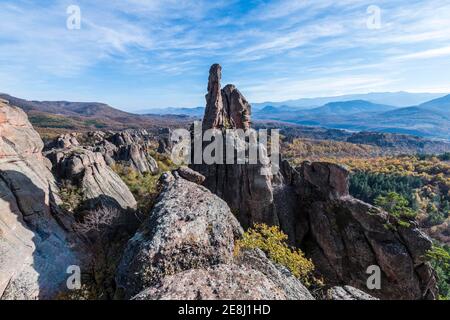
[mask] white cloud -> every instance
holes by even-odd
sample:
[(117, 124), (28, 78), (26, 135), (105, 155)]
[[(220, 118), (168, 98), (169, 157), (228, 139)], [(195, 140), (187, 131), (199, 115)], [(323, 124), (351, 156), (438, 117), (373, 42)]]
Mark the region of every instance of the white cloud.
[(421, 51), (396, 57), (393, 59), (404, 61), (408, 60), (425, 59), (439, 58), (440, 57), (450, 56), (450, 46), (446, 46), (446, 47), (439, 48)]
[[(312, 96), (323, 91), (344, 93), (366, 90), (372, 91), (400, 83), (403, 89), (408, 90), (414, 80), (401, 74), (413, 69), (421, 76), (415, 60), (425, 59), (429, 62), (450, 55), (450, 18), (450, 3), (446, 0), (417, 1), (383, 0), (375, 1), (382, 8), (382, 27), (379, 31), (366, 29), (367, 7), (374, 1), (345, 0), (341, 1), (323, 0), (286, 0), (262, 1), (252, 10), (236, 1), (145, 0), (77, 1), (82, 11), (82, 30), (69, 31), (65, 27), (66, 9), (72, 0), (54, 0), (50, 6), (28, 0), (5, 0), (0, 3), (0, 67), (3, 73), (15, 74), (14, 89), (32, 78), (50, 90), (57, 81), (69, 79), (84, 84), (89, 77), (104, 83), (116, 82), (123, 78), (124, 84), (137, 77), (151, 86), (179, 84), (177, 94), (191, 97), (190, 88), (202, 87), (208, 64), (218, 62), (228, 66), (223, 72), (246, 86), (254, 100), (296, 98), (305, 95)], [(13, 88), (2, 75), (0, 79), (0, 87)], [(199, 103), (203, 103), (203, 90), (197, 89), (199, 97)], [(447, 66), (442, 72), (450, 73)], [(157, 80), (165, 77), (166, 83)], [(429, 88), (440, 86), (434, 83)]]

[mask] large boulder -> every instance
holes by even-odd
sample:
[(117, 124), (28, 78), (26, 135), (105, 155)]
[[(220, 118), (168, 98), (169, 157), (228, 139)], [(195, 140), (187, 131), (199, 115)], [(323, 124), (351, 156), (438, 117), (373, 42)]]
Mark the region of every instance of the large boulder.
[(128, 244), (118, 269), (116, 280), (120, 291), (119, 296), (138, 299), (309, 299), (313, 299), (307, 289), (285, 269), (276, 266), (261, 252), (244, 252), (236, 256), (234, 249), (235, 239), (242, 235), (242, 229), (225, 202), (200, 185), (187, 181), (176, 173), (164, 175), (164, 190), (149, 217)]
[(294, 279), (296, 288), (300, 293), (299, 295), (289, 295), (289, 292), (258, 270), (245, 266), (241, 266), (234, 264), (221, 264), (202, 269), (193, 269), (165, 277), (160, 284), (145, 290), (133, 298), (136, 300), (291, 300), (295, 299), (302, 300), (314, 300), (311, 295), (304, 287), (299, 284), (298, 280)]
[(81, 265), (80, 260), (73, 248), (76, 241), (70, 234), (71, 219), (59, 210), (58, 187), (49, 169), (49, 165), (41, 153), (44, 144), (32, 127), (23, 111), (9, 105), (5, 101), (0, 101), (0, 299), (45, 299), (52, 298), (61, 291), (66, 290), (67, 268), (72, 265)]
[(173, 181), (168, 183), (149, 217), (128, 244), (118, 271), (117, 282), (119, 287), (123, 288), (126, 297), (131, 297), (147, 287), (160, 281), (164, 276), (191, 269), (225, 263), (230, 263), (233, 258), (234, 239), (240, 235), (242, 230), (225, 203), (203, 187), (180, 178), (172, 177)]

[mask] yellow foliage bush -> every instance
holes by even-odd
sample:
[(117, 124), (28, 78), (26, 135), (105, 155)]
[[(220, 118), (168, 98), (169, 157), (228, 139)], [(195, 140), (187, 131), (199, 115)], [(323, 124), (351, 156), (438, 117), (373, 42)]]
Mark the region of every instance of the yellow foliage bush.
[(255, 224), (254, 226), (245, 232), (242, 238), (236, 242), (235, 251), (236, 255), (243, 249), (260, 249), (274, 262), (284, 266), (291, 271), (293, 275), (301, 280), (305, 286), (309, 286), (313, 284), (319, 284), (319, 281), (314, 278), (312, 274), (315, 268), (311, 260), (306, 258), (304, 254), (301, 250), (292, 248), (288, 246), (287, 241), (288, 237), (276, 226), (268, 226), (264, 224)]

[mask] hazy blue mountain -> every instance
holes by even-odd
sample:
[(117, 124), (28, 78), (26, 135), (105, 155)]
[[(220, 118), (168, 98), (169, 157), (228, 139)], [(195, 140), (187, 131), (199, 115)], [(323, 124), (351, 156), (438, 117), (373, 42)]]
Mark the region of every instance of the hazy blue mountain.
[(325, 104), (324, 106), (307, 111), (311, 114), (311, 113), (325, 115), (348, 115), (353, 114), (362, 113), (383, 112), (393, 110), (398, 108), (392, 106), (381, 104), (376, 104), (368, 101), (360, 100), (353, 100), (351, 101), (333, 102)]
[(430, 110), (435, 112), (442, 113), (447, 114), (445, 115), (450, 115), (450, 95), (446, 95), (446, 96), (429, 101), (418, 106), (422, 109)]
[(378, 104), (362, 100), (343, 101), (327, 103), (320, 107), (311, 109), (297, 109), (290, 107), (282, 107), (272, 106), (266, 107), (259, 112), (255, 112), (255, 118), (261, 120), (273, 120), (290, 122), (302, 125), (313, 126), (320, 126), (328, 128), (351, 130), (352, 131), (371, 131), (393, 133), (410, 134), (423, 137), (429, 137), (446, 139), (450, 139), (450, 94), (446, 96), (431, 100), (415, 106), (401, 107), (401, 108), (383, 104)]
[(309, 109), (322, 106), (331, 102), (341, 102), (355, 100), (363, 100), (378, 104), (389, 105), (399, 107), (404, 107), (418, 105), (428, 101), (434, 99), (444, 96), (447, 93), (419, 93), (397, 92), (382, 92), (380, 93), (357, 94), (349, 95), (335, 96), (329, 97), (307, 98), (277, 102), (252, 103), (252, 106), (256, 109), (261, 109), (268, 105), (276, 107), (285, 105), (286, 106), (304, 109)]
[(169, 115), (185, 115), (195, 117), (202, 117), (204, 113), (205, 108), (203, 107), (185, 108), (181, 108), (170, 107), (166, 108), (163, 108), (147, 109), (136, 111), (136, 113), (141, 114), (148, 114)]

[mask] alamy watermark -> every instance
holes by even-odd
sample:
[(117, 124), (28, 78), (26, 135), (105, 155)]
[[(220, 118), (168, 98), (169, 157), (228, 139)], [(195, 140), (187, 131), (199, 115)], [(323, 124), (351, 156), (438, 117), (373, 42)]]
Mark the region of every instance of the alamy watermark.
[(68, 16), (67, 20), (66, 21), (66, 26), (68, 30), (80, 30), (81, 28), (81, 9), (79, 6), (75, 5), (71, 5), (67, 8), (66, 12)]
[(67, 268), (66, 273), (71, 275), (67, 278), (66, 285), (69, 290), (77, 290), (81, 289), (81, 268), (76, 265), (72, 265)]
[(380, 290), (381, 288), (381, 270), (379, 266), (377, 265), (372, 265), (367, 268), (366, 273), (370, 275), (366, 281), (366, 285), (369, 290)]
[(373, 30), (381, 29), (381, 8), (378, 6), (374, 5), (370, 5), (367, 9), (367, 14), (369, 14), (369, 16), (366, 21), (366, 25), (368, 29)]
[(178, 129), (173, 131), (171, 135), (171, 140), (174, 145), (172, 149), (171, 159), (176, 165), (189, 164), (204, 164), (208, 165), (219, 164), (248, 164), (261, 165), (260, 175), (276, 175), (279, 170), (280, 148), (280, 135), (278, 129), (273, 129), (269, 131), (266, 129), (255, 130), (231, 129), (224, 130), (218, 129), (209, 129), (204, 131), (200, 122), (194, 122), (194, 132), (184, 129)]

